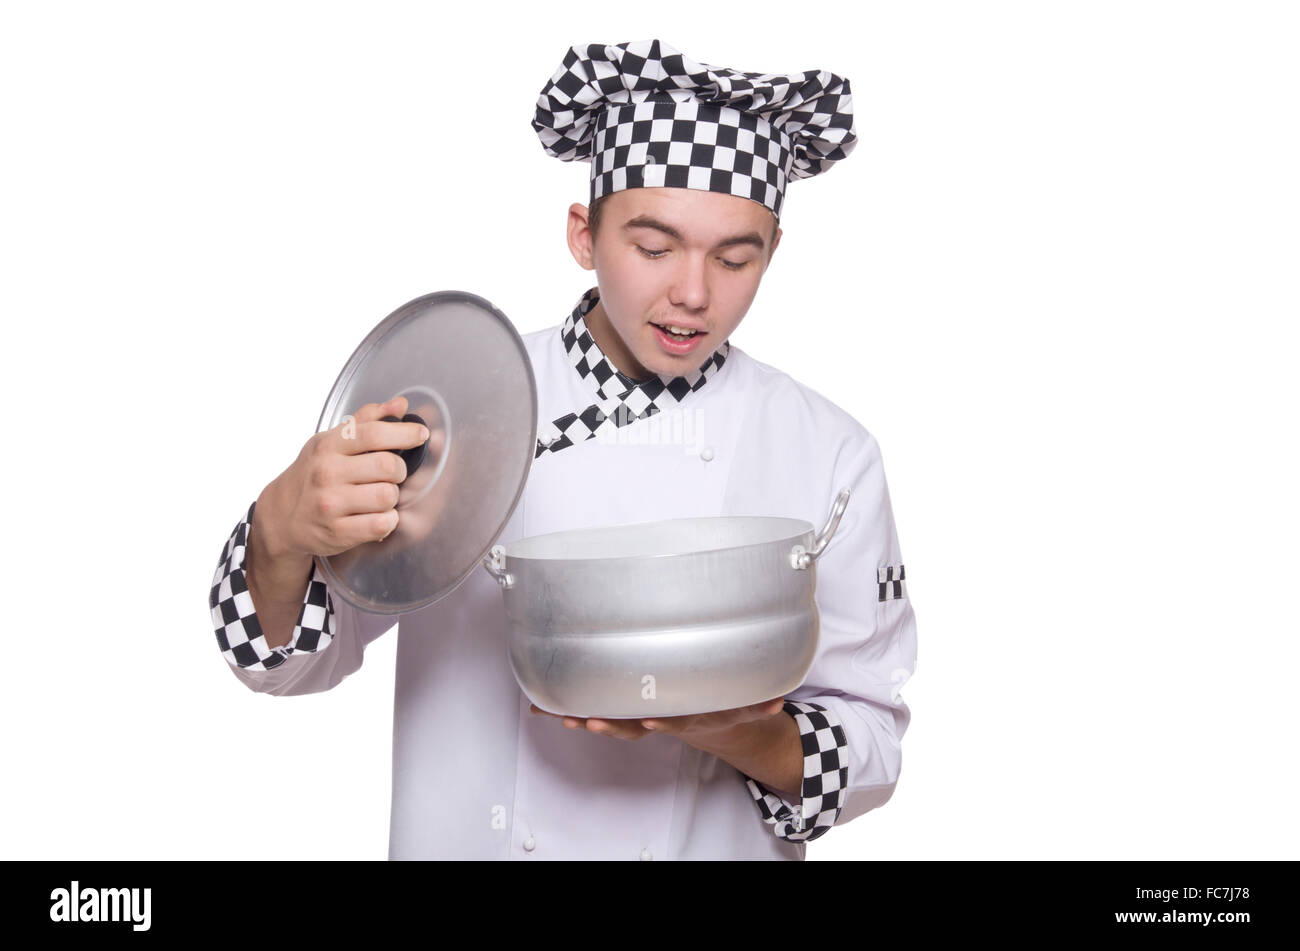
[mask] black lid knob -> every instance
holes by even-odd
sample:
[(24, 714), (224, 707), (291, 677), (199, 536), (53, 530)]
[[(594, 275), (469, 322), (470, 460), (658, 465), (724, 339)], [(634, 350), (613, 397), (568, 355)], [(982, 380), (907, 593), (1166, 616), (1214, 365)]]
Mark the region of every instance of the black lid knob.
[[(410, 477), (420, 466), (426, 457), (428, 440), (416, 446), (403, 450), (388, 450), (400, 456), (406, 464), (406, 479)], [(383, 417), (381, 421), (398, 422), (415, 422), (428, 427), (424, 419), (415, 413), (409, 413), (400, 419), (392, 415)]]

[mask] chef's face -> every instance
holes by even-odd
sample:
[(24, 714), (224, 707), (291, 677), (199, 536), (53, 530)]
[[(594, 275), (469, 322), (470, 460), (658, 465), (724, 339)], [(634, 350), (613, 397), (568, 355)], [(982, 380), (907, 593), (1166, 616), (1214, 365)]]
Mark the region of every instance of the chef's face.
[[(781, 236), (771, 212), (758, 202), (742, 197), (696, 189), (665, 187), (637, 187), (616, 192), (604, 199), (595, 243), (587, 223), (587, 207), (577, 203), (569, 209), (569, 243), (574, 256), (585, 269), (595, 270), (601, 299), (586, 319), (598, 344), (619, 370), (639, 380), (654, 374), (683, 375), (698, 368), (705, 358), (728, 338), (746, 314)], [(670, 326), (698, 332), (688, 340), (676, 339), (663, 329)]]

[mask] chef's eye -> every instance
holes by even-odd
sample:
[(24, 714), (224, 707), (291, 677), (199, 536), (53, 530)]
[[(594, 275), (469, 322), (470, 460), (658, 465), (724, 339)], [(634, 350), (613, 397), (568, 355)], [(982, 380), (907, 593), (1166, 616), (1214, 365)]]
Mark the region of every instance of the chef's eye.
[(638, 250), (645, 256), (652, 259), (657, 259), (667, 253), (666, 249), (656, 250), (649, 250), (638, 245), (637, 246)]
[(749, 261), (741, 262), (733, 262), (726, 259), (722, 259), (722, 262), (729, 270), (738, 271), (744, 268), (750, 263)]

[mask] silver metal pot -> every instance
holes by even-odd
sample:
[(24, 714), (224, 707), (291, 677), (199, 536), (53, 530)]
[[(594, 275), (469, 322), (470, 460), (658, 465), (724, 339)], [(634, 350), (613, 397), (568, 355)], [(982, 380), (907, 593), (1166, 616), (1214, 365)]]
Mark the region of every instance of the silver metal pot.
[(509, 659), (521, 689), (540, 709), (579, 717), (627, 718), (676, 716), (736, 708), (782, 696), (800, 685), (816, 654), (820, 621), (814, 597), (816, 562), (835, 533), (851, 492), (842, 489), (820, 534), (805, 520), (774, 517), (686, 518), (539, 535), (492, 547), (481, 563), (502, 587), (509, 624)]

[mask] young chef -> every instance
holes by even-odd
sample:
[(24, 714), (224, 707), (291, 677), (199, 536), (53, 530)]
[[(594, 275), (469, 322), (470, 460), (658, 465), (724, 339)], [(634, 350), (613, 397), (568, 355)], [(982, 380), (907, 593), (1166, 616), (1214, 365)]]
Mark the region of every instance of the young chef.
[(384, 537), (397, 525), (395, 485), (405, 474), (392, 452), (428, 438), (416, 424), (380, 421), (407, 411), (403, 399), (358, 410), (354, 438), (344, 440), (338, 428), (312, 436), (295, 462), (259, 495), (224, 546), (209, 597), (218, 644), (237, 678), (254, 691), (287, 696), (331, 689), (362, 665), (365, 647), (398, 622), (390, 858), (803, 859), (806, 842), (888, 801), (897, 782), (910, 711), (897, 692), (916, 665), (916, 634), (879, 446), (866, 428), (822, 396), (727, 341), (750, 307), (782, 232), (777, 225), (787, 182), (819, 174), (847, 156), (855, 143), (849, 82), (831, 73), (761, 74), (699, 64), (657, 41), (572, 47), (541, 92), (533, 124), (549, 156), (591, 162), (590, 205), (569, 208), (568, 238), (572, 254), (596, 279), (561, 325), (522, 336), (537, 380), (539, 440), (523, 494), (499, 542), (568, 529), (692, 516), (763, 515), (802, 518), (820, 529), (840, 487), (853, 490), (840, 526), (817, 565), (818, 653), (802, 685), (783, 699), (704, 716), (633, 720), (580, 719), (532, 707), (511, 675), (505, 644), (507, 621), (499, 587), (486, 572), (476, 571), (449, 596), (400, 618), (363, 612), (332, 592), (313, 558)]

